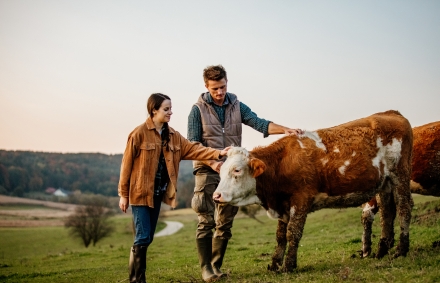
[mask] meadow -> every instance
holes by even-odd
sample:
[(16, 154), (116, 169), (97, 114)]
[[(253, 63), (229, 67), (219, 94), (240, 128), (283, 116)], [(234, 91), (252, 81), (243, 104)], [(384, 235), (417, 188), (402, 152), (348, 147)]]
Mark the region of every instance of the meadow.
[[(413, 217), (410, 236), (411, 244), (408, 256), (395, 259), (390, 255), (380, 260), (373, 258), (360, 259), (358, 252), (361, 247), (362, 226), (360, 220), (361, 208), (337, 209), (325, 209), (309, 214), (298, 254), (298, 268), (292, 273), (287, 274), (267, 271), (267, 266), (271, 261), (271, 255), (276, 244), (275, 235), (277, 221), (270, 219), (262, 212), (257, 217), (262, 223), (242, 215), (237, 216), (233, 229), (233, 237), (230, 241), (222, 270), (228, 272), (228, 277), (219, 282), (273, 283), (280, 282), (440, 282), (440, 247), (436, 241), (440, 241), (440, 198), (414, 195)], [(112, 236), (86, 248), (77, 240), (70, 238), (64, 227), (34, 227), (0, 228), (0, 282), (127, 282), (127, 267), (129, 251), (133, 239), (129, 215), (119, 215), (112, 218), (117, 228)], [(198, 262), (195, 242), (196, 216), (191, 210), (175, 210), (160, 219), (183, 222), (184, 227), (174, 235), (156, 238), (148, 250), (147, 269), (147, 279), (149, 283), (164, 282), (187, 283), (202, 282)], [(373, 253), (377, 248), (377, 243), (380, 236), (379, 224), (380, 220), (378, 215), (373, 227)], [(396, 243), (399, 232), (396, 224)], [(162, 222), (158, 229), (164, 228)]]

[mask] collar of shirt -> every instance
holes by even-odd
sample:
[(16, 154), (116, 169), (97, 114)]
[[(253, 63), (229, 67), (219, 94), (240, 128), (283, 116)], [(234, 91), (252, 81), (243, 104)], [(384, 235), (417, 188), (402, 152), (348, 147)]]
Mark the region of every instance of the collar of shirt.
[[(205, 92), (207, 93), (204, 93), (203, 97), (206, 102), (210, 104), (214, 104), (216, 105), (213, 100), (211, 94), (209, 92)], [(229, 93), (227, 92), (225, 96), (225, 99), (222, 106), (225, 106), (229, 104), (230, 102)]]

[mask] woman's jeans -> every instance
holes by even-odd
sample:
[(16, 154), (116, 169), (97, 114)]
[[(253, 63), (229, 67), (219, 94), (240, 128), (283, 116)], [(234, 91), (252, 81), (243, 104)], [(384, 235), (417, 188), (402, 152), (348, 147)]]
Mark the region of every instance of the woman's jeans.
[(162, 194), (159, 196), (154, 196), (154, 208), (146, 206), (132, 206), (132, 211), (135, 228), (135, 234), (134, 245), (145, 246), (149, 246), (153, 240), (154, 235), (157, 224), (161, 206), (163, 196)]

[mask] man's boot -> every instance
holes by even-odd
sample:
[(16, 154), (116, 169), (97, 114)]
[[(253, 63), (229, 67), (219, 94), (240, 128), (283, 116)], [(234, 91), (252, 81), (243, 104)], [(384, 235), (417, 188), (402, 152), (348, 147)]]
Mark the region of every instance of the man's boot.
[(146, 279), (145, 275), (146, 269), (146, 257), (147, 247), (145, 246), (134, 245), (131, 250), (129, 262), (129, 282), (134, 283), (146, 283)]
[(224, 256), (228, 243), (228, 239), (214, 238), (213, 237), (212, 244), (212, 258), (211, 262), (212, 268), (214, 272), (219, 278), (227, 276), (227, 274), (223, 273), (220, 269), (222, 265)]
[(218, 278), (216, 274), (214, 272), (211, 265), (212, 251), (212, 238), (198, 238), (196, 240), (198, 252), (199, 262), (201, 267), (202, 273), (202, 277), (205, 282), (213, 282), (217, 280)]

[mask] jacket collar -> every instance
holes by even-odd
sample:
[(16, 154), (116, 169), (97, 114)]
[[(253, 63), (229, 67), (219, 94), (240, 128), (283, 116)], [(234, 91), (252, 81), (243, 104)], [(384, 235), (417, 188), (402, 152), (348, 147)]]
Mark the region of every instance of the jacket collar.
[[(153, 119), (149, 116), (146, 121), (147, 122), (145, 122), (148, 129), (149, 130), (156, 130), (154, 123), (152, 120)], [(174, 134), (174, 129), (169, 126), (169, 125), (168, 123), (170, 134)]]
[[(214, 102), (210, 93), (211, 92), (206, 92), (202, 94), (202, 97), (205, 102), (209, 104), (214, 104)], [(225, 98), (225, 99), (222, 106), (228, 105), (228, 104), (232, 102), (230, 93), (227, 92)]]

